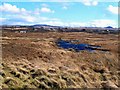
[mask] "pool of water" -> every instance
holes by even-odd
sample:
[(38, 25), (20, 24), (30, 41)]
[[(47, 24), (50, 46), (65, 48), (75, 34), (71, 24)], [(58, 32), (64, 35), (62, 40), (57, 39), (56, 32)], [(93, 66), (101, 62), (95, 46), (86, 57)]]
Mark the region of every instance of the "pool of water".
[(76, 51), (86, 50), (90, 51), (95, 50), (99, 48), (100, 48), (100, 46), (96, 46), (82, 43), (83, 44), (74, 44), (68, 41), (63, 40), (59, 40), (56, 42), (59, 48), (60, 47), (66, 49), (74, 49)]

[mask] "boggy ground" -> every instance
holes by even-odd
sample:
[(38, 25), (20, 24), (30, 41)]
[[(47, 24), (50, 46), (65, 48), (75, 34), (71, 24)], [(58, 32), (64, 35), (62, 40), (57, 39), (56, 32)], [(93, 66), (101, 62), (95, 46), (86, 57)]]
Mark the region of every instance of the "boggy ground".
[[(118, 56), (118, 35), (98, 34), (86, 33), (80, 32), (60, 33), (56, 32), (38, 33), (13, 33), (3, 32), (2, 39), (2, 63), (1, 67), (2, 69), (0, 73), (1, 73), (0, 79), (2, 80), (1, 87), (2, 88), (39, 88), (43, 89), (50, 88), (56, 88), (54, 89), (61, 88), (116, 88), (120, 87), (118, 83), (119, 77)], [(67, 50), (60, 48), (56, 46), (55, 41), (59, 38), (61, 38), (67, 40), (80, 40), (80, 43), (85, 43), (89, 44), (103, 46), (101, 47), (109, 50), (111, 50), (106, 52), (100, 51), (92, 51), (94, 52), (84, 51), (76, 52), (73, 50)]]

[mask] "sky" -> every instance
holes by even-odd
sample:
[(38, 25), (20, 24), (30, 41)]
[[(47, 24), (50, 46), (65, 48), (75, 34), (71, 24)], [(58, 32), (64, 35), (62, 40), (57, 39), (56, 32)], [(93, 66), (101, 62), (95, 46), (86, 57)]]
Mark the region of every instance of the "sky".
[(0, 19), (1, 25), (28, 25), (41, 24), (45, 24), (59, 26), (66, 26), (77, 27), (81, 26), (92, 27), (108, 27), (106, 26), (118, 27), (118, 17), (119, 13), (118, 10), (119, 6), (117, 1), (112, 0), (112, 2), (100, 2), (96, 0), (83, 0), (79, 2), (78, 1), (74, 2), (63, 2), (55, 1), (51, 2), (35, 1), (31, 0), (31, 2), (21, 2), (13, 1), (15, 2), (5, 1), (0, 3), (0, 10), (1, 14)]

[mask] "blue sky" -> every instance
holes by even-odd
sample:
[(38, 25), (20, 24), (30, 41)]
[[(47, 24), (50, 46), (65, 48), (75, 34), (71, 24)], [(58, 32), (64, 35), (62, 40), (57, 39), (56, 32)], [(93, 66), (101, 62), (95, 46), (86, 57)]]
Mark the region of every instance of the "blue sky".
[(0, 11), (2, 12), (2, 16), (0, 18), (1, 24), (13, 25), (18, 24), (24, 25), (43, 24), (55, 25), (62, 26), (70, 26), (74, 27), (79, 26), (91, 26), (104, 27), (109, 26), (118, 27), (118, 2), (99, 2), (95, 0), (84, 0), (80, 2), (4, 2), (0, 3)]

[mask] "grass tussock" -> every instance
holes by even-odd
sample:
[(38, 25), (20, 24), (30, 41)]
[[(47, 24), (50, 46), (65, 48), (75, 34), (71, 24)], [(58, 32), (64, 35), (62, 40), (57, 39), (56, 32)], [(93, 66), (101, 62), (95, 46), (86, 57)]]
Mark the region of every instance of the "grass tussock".
[[(10, 89), (22, 88), (23, 90), (29, 88), (38, 88), (42, 90), (51, 89), (56, 89), (54, 90), (65, 88), (103, 88), (114, 87), (112, 88), (120, 87), (119, 83), (118, 85), (118, 81), (120, 78), (118, 74), (120, 74), (115, 72), (119, 70), (119, 69), (117, 65), (118, 63), (118, 55), (116, 46), (113, 41), (118, 42), (117, 37), (118, 36), (110, 35), (101, 35), (82, 33), (73, 33), (75, 32), (70, 33), (66, 32), (67, 33), (54, 33), (50, 32), (48, 33), (31, 33), (21, 34), (15, 33), (17, 34), (11, 33), (3, 33), (3, 36), (9, 37), (9, 39), (4, 41), (4, 42), (8, 44), (2, 44), (3, 48), (3, 62), (0, 67), (2, 67), (2, 69), (0, 72), (0, 81), (2, 81), (2, 83), (0, 83), (0, 88), (12, 88)], [(56, 46), (55, 42), (57, 37), (61, 37), (65, 40), (79, 40), (81, 44), (82, 43), (87, 43), (93, 45), (97, 45), (110, 50), (110, 52), (97, 51), (91, 52), (87, 51), (83, 51), (77, 52), (71, 49), (69, 50), (65, 50)], [(5, 39), (4, 37), (3, 40)]]

